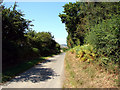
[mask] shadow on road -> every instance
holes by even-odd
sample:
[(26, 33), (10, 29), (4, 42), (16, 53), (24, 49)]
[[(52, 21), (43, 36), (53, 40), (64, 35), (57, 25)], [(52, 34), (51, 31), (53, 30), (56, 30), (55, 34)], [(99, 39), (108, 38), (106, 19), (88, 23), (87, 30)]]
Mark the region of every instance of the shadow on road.
[[(24, 73), (18, 76), (14, 79), (13, 78), (12, 82), (24, 82), (31, 81), (33, 83), (37, 83), (41, 81), (43, 81), (54, 78), (54, 77), (58, 76), (60, 76), (56, 74), (53, 69), (44, 67), (42, 64), (39, 64), (34, 67), (30, 69)], [(43, 63), (48, 63), (52, 61), (55, 61), (53, 60), (46, 60), (42, 63), (45, 64)]]

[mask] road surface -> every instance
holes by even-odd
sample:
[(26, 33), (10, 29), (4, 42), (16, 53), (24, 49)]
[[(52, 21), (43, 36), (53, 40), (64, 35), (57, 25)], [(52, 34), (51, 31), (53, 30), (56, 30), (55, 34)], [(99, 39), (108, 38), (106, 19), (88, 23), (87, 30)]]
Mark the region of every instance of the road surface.
[(55, 56), (50, 58), (47, 60), (46, 60), (42, 63), (40, 63), (30, 69), (23, 73), (18, 76), (17, 76), (12, 80), (8, 82), (4, 85), (3, 84), (2, 88), (62, 88), (63, 81), (64, 77), (64, 61), (65, 53), (61, 53), (63, 54), (57, 55)]

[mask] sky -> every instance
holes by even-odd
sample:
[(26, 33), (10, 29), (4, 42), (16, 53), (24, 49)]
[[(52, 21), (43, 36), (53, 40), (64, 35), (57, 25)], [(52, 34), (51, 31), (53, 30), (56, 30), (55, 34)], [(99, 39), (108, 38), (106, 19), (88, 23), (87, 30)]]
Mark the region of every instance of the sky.
[[(25, 14), (24, 18), (26, 19), (33, 20), (31, 24), (35, 25), (31, 28), (37, 32), (43, 32), (41, 31), (47, 32), (51, 32), (51, 33), (54, 37), (56, 41), (60, 44), (66, 44), (67, 33), (65, 29), (65, 24), (61, 22), (61, 20), (59, 16), (58, 16), (60, 12), (61, 14), (64, 8), (61, 6), (63, 6), (68, 2), (18, 2), (17, 5), (18, 5), (17, 9), (22, 11), (23, 13), (24, 14)], [(14, 3), (15, 2), (5, 2), (3, 3), (6, 7), (10, 7), (12, 5), (13, 7)]]

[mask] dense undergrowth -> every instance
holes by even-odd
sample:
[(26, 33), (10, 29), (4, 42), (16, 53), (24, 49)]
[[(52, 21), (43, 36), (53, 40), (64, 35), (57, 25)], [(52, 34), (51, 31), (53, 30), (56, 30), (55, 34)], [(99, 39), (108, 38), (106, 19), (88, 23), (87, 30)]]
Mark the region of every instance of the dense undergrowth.
[(119, 63), (116, 63), (110, 60), (108, 62), (105, 60), (109, 58), (108, 57), (103, 55), (101, 56), (100, 57), (99, 53), (95, 52), (92, 46), (90, 45), (84, 45), (82, 46), (77, 46), (71, 49), (70, 48), (70, 52), (73, 54), (75, 54), (76, 58), (78, 58), (80, 62), (85, 62), (97, 64), (99, 67), (104, 68), (107, 72), (117, 74), (119, 74)]

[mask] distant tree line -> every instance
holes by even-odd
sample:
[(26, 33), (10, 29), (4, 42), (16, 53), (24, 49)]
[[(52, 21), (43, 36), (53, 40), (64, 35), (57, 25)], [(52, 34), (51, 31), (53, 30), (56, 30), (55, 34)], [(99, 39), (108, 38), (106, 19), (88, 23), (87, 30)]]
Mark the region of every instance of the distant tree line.
[(4, 5), (1, 6), (2, 10), (2, 59), (3, 59), (2, 63), (3, 69), (9, 66), (15, 65), (21, 62), (23, 62), (27, 60), (33, 59), (42, 56), (47, 56), (53, 54), (59, 53), (60, 51), (60, 45), (54, 40), (54, 36), (52, 36), (50, 32), (36, 32), (29, 27), (34, 25), (31, 24), (32, 21), (28, 20), (24, 18), (24, 14), (19, 10), (16, 10), (17, 4), (15, 3), (13, 7), (6, 8)]
[(88, 44), (93, 46), (94, 47), (94, 51), (99, 55), (96, 57), (104, 56), (108, 58), (104, 58), (103, 62), (107, 62), (112, 61), (117, 64), (120, 60), (120, 22), (120, 2), (79, 2), (73, 3), (69, 2), (71, 3), (66, 4), (63, 6), (64, 10), (63, 13), (60, 13), (59, 16), (61, 19), (62, 23), (65, 23), (66, 29), (66, 30), (68, 33), (67, 40), (67, 44), (69, 48), (72, 48), (76, 46), (81, 45)]

